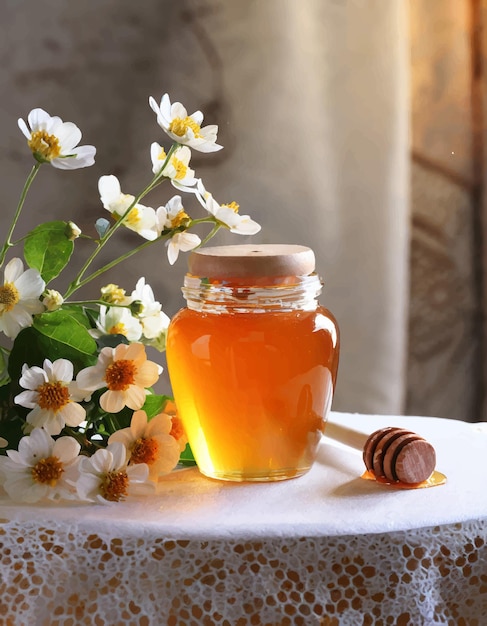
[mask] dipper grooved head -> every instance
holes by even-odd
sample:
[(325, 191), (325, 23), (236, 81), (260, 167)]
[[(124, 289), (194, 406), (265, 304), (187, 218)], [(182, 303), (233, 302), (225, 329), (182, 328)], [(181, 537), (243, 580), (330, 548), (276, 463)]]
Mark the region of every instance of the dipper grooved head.
[(434, 471), (436, 463), (436, 455), (433, 446), (420, 436), (405, 429), (392, 427), (388, 427), (374, 432), (368, 437), (363, 450), (363, 459), (367, 470), (372, 471), (377, 478), (383, 478), (394, 482), (398, 481), (408, 484), (420, 483), (428, 479)]

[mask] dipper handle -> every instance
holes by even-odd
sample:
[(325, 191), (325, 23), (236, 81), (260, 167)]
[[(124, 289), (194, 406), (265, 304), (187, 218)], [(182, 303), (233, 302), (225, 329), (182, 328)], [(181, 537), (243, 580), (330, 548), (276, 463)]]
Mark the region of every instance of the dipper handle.
[(326, 424), (324, 432), (325, 436), (338, 442), (360, 451), (363, 451), (366, 442), (369, 437), (365, 434), (348, 427), (329, 421)]

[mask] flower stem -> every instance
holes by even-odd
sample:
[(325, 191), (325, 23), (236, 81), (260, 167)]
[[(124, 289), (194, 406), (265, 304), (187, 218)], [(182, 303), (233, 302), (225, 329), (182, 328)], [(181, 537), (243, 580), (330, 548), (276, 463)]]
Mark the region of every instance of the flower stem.
[(84, 279), (82, 279), (79, 275), (75, 282), (71, 283), (64, 297), (65, 300), (73, 293), (102, 274), (118, 264), (148, 246), (160, 240), (160, 237), (155, 240), (150, 241), (146, 241), (142, 244), (108, 263), (91, 274)]
[[(130, 250), (124, 254), (108, 263), (91, 274), (82, 280), (78, 280), (77, 284), (72, 288), (70, 287), (64, 298), (66, 298), (70, 295), (83, 286), (123, 261), (129, 258), (138, 252), (147, 247), (166, 237), (166, 235), (153, 240), (148, 240), (137, 247)], [(104, 302), (103, 304), (108, 304)]]
[(36, 162), (28, 176), (24, 184), (19, 200), (16, 211), (9, 230), (4, 244), (0, 252), (0, 267), (3, 265), (8, 249), (14, 245), (11, 240), (12, 235), (19, 218), (21, 212), (29, 189), (41, 165), (41, 162)]
[(108, 307), (112, 308), (114, 307), (123, 308), (127, 308), (128, 305), (119, 304), (105, 301), (103, 300), (98, 300), (87, 300), (73, 301), (71, 300), (65, 303), (71, 305), (78, 305), (82, 306), (89, 305), (99, 305)]
[(65, 299), (84, 284), (88, 281), (82, 281), (83, 276), (95, 258), (106, 244), (111, 237), (120, 226), (125, 218), (140, 199), (142, 197), (142, 193), (137, 196), (129, 206), (123, 216), (112, 225), (98, 242), (96, 247), (93, 252), (89, 256), (73, 281), (72, 281), (63, 297)]
[(88, 443), (88, 442), (84, 434), (78, 431), (71, 427), (65, 426), (64, 431), (70, 436), (77, 440), (79, 444), (83, 447)]
[(112, 431), (110, 434), (112, 434), (121, 428), (121, 427), (115, 415), (111, 414), (106, 414), (106, 420)]
[(155, 176), (152, 182), (148, 186), (142, 193), (140, 197), (142, 198), (146, 195), (162, 182), (167, 179), (165, 178), (162, 173), (169, 162), (170, 158), (179, 146), (181, 145), (177, 143), (174, 143), (169, 150), (165, 158), (162, 166), (159, 171)]
[(156, 174), (152, 180), (134, 199), (120, 219), (113, 224), (99, 241), (95, 249), (87, 259), (75, 278), (69, 286), (64, 296), (64, 300), (78, 289), (118, 263), (153, 242), (149, 241), (119, 258), (106, 265), (83, 280), (84, 275), (93, 261), (115, 232), (122, 224), (134, 206), (144, 197), (157, 186), (166, 179), (161, 173), (168, 163), (171, 156), (179, 144), (173, 144), (169, 150), (159, 173)]
[[(100, 268), (88, 276), (84, 280), (80, 280), (76, 288), (64, 297), (66, 298), (75, 291), (99, 276), (140, 251), (174, 234), (173, 229), (154, 240), (148, 240), (137, 247), (130, 250), (129, 251)], [(217, 223), (209, 234), (200, 245), (202, 245), (212, 238), (221, 227), (220, 224)], [(197, 223), (203, 223), (214, 222), (214, 219), (210, 218), (204, 218), (192, 221), (190, 225)], [(71, 300), (68, 304), (72, 304)], [(107, 304), (104, 301), (103, 304)]]
[(219, 231), (221, 227), (219, 223), (215, 223), (215, 225), (208, 235), (203, 239), (198, 247), (200, 247), (204, 245)]

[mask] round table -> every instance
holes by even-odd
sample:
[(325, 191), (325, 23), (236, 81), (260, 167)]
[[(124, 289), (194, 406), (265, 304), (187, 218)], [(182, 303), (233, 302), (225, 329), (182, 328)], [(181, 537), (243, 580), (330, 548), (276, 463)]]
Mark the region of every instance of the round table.
[(486, 423), (472, 424), (435, 418), (331, 413), (330, 420), (339, 426), (368, 434), (387, 425), (406, 427), (427, 438), (437, 449), (437, 469), (448, 477), (445, 485), (425, 489), (399, 490), (360, 478), (364, 470), (360, 452), (324, 436), (314, 468), (302, 478), (277, 483), (259, 484), (218, 482), (203, 477), (196, 468), (177, 470), (160, 481), (156, 496), (110, 505), (16, 505), (4, 496), (0, 497), (0, 623), (9, 626), (106, 626), (195, 625), (242, 626), (253, 625), (354, 626), (367, 625), (424, 626), (442, 624), (461, 626), (484, 626), (487, 614), (487, 435)]

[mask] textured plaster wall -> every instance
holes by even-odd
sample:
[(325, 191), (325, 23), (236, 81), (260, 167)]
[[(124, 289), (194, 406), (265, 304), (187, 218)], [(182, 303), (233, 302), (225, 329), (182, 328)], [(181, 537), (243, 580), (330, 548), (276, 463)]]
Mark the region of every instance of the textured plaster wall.
[[(343, 345), (335, 408), (368, 412), (399, 412), (403, 409), (408, 276), (408, 161), (407, 60), (405, 6), (401, 0), (307, 0), (300, 4), (291, 0), (241, 1), (88, 0), (81, 2), (0, 0), (0, 63), (3, 205), (0, 220), (4, 228), (31, 160), (15, 120), (36, 105), (77, 123), (84, 132), (84, 142), (98, 145), (96, 166), (68, 174), (45, 167), (28, 202), (29, 224), (24, 221), (23, 230), (42, 219), (73, 218), (85, 230), (90, 230), (95, 219), (104, 214), (96, 188), (99, 175), (117, 173), (127, 193), (136, 191), (150, 177), (149, 144), (163, 137), (147, 104), (149, 94), (159, 97), (166, 91), (190, 109), (202, 108), (209, 123), (219, 123), (224, 152), (193, 160), (198, 173), (220, 202), (235, 200), (264, 226), (256, 241), (303, 243), (316, 250), (318, 268), (327, 283), (322, 300), (336, 315), (341, 325)], [(131, 289), (140, 275), (145, 275), (170, 315), (182, 304), (179, 288), (185, 269), (184, 259), (169, 271), (164, 248), (148, 251), (105, 278)], [(119, 252), (135, 245), (133, 233), (116, 238)], [(168, 199), (166, 190), (156, 191), (149, 201), (154, 207)], [(223, 235), (218, 241), (236, 241), (236, 236)]]

